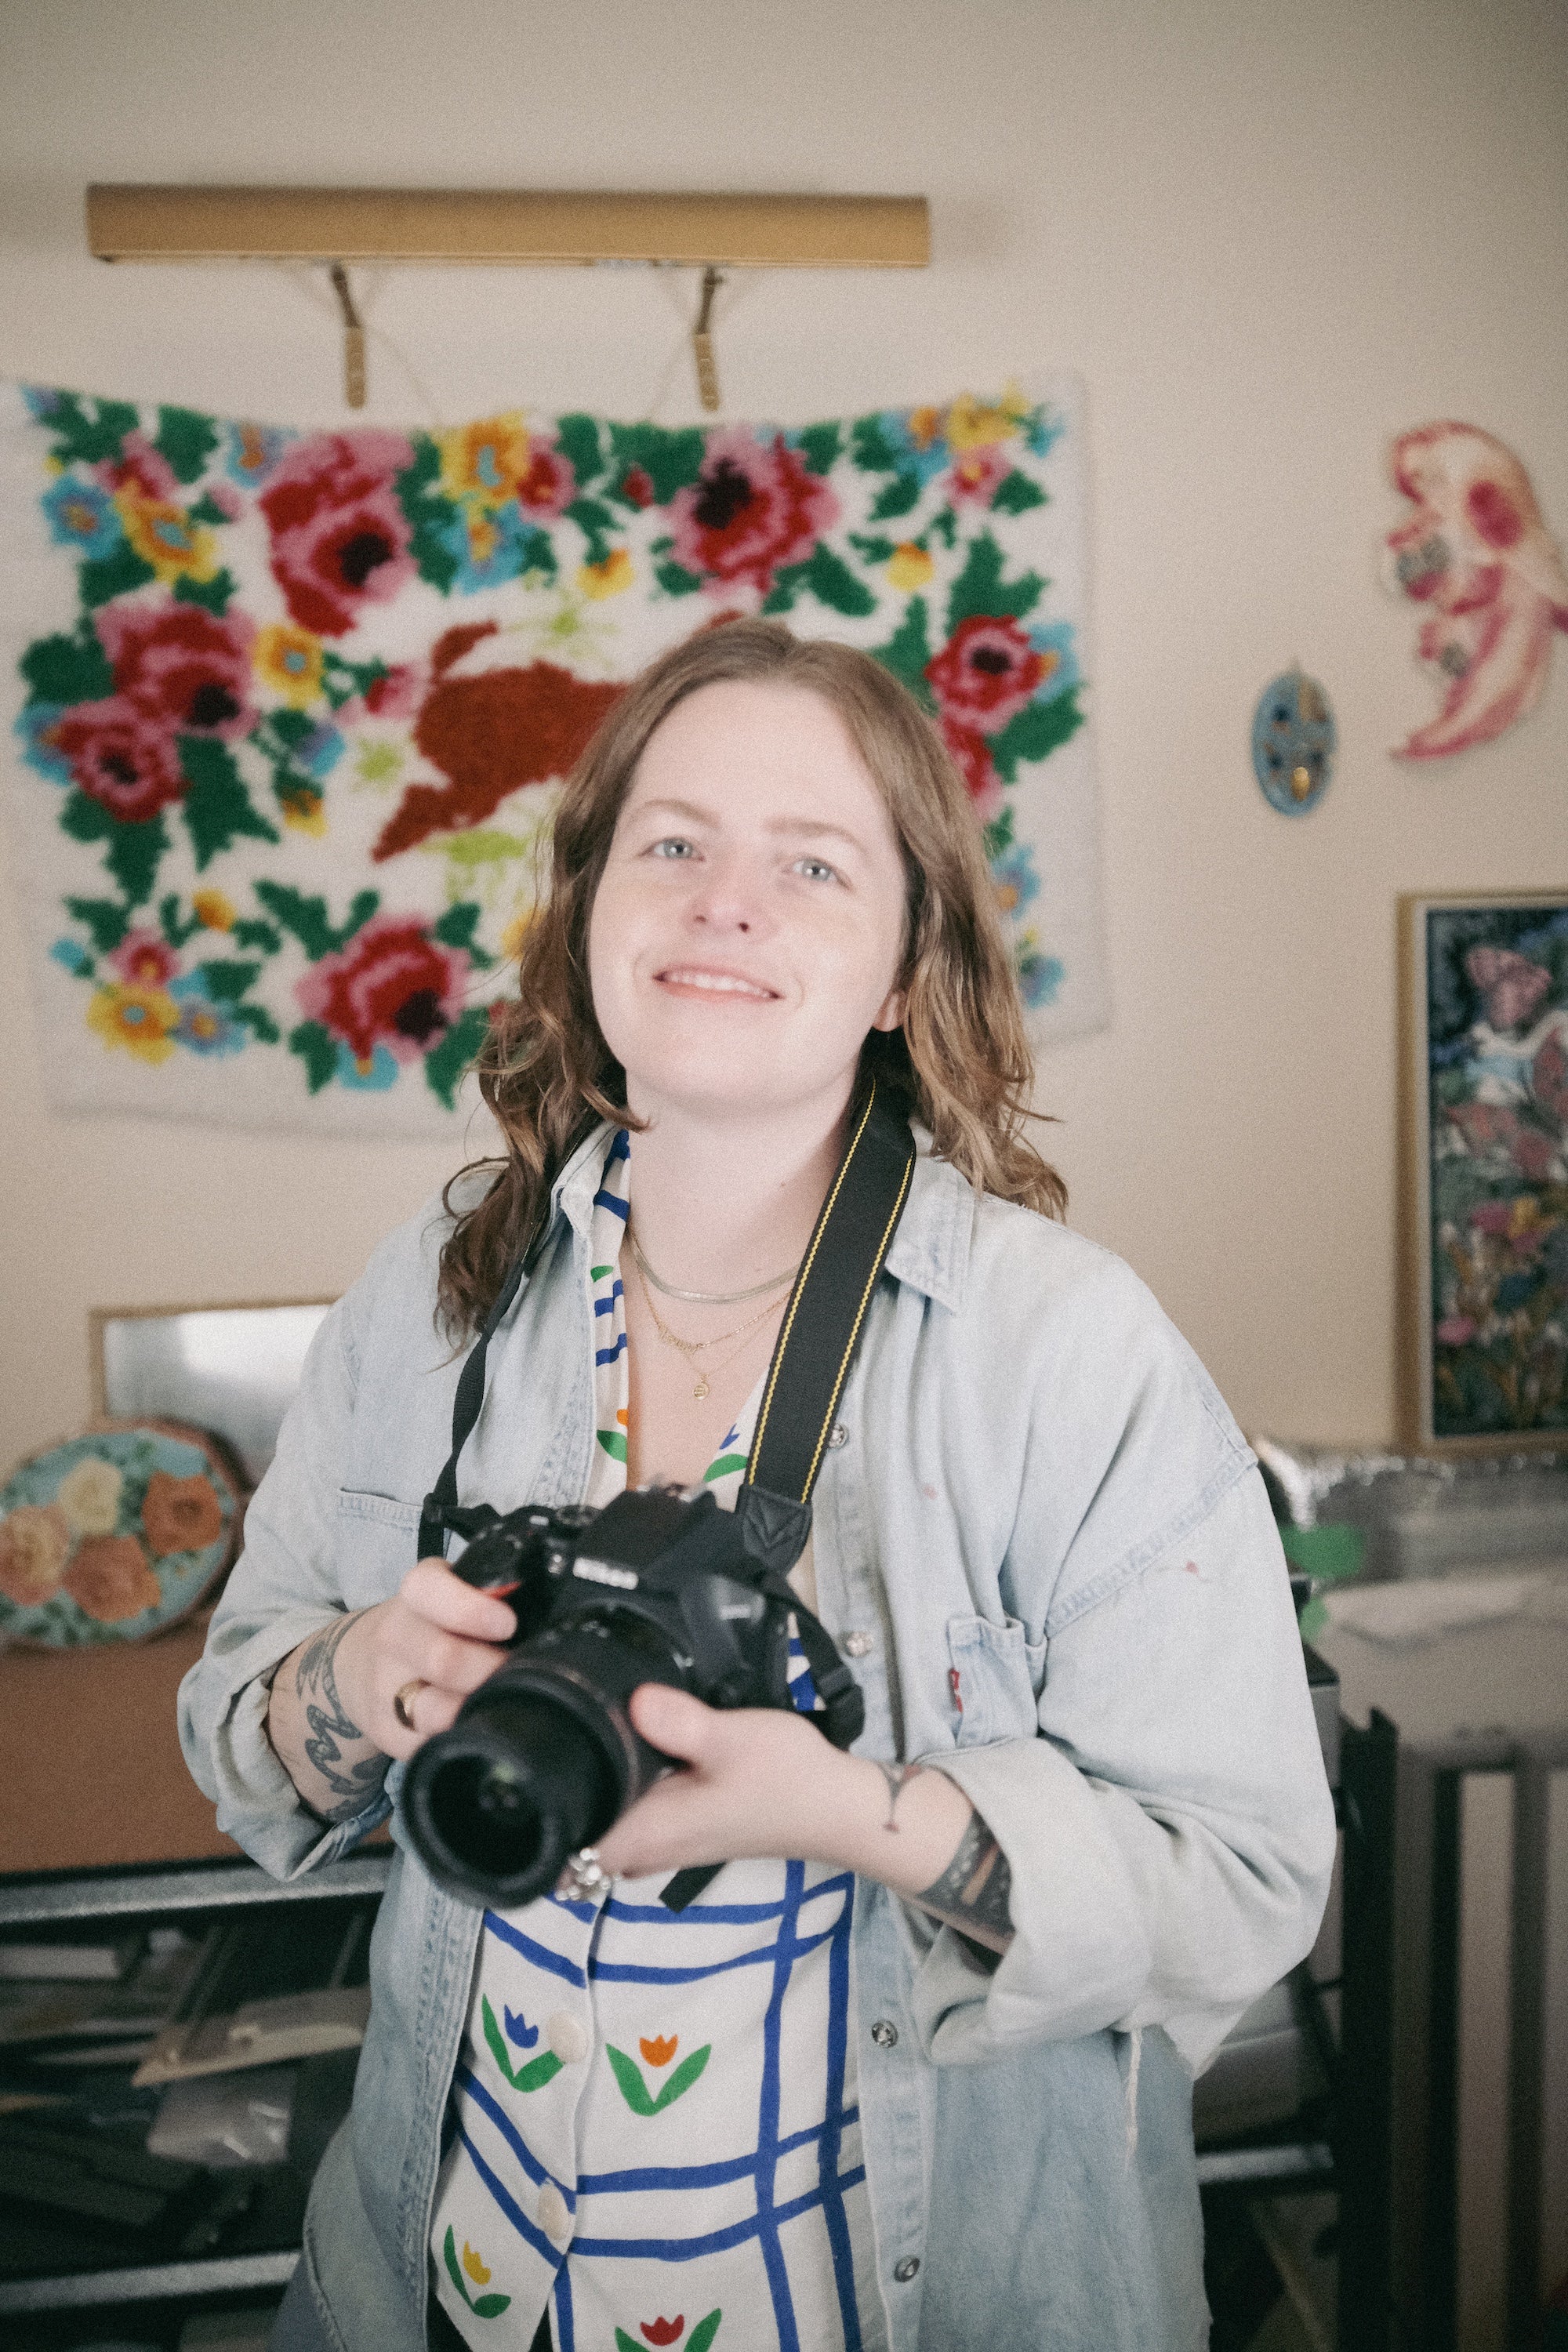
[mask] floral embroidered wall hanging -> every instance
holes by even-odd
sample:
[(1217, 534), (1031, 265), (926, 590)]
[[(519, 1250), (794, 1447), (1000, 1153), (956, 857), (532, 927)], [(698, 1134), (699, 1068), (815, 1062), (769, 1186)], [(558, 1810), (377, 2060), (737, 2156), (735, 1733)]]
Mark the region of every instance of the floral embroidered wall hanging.
[(1072, 384), (783, 430), (739, 425), (689, 430), (514, 412), (447, 431), (296, 432), (35, 387), (0, 387), (0, 485), (10, 554), (4, 593), (16, 741), (8, 790), (35, 950), (47, 1083), (60, 1108), (130, 1109), (235, 1124), (425, 1135), (452, 1129), (465, 1072), (530, 914), (558, 783), (630, 676), (665, 646), (726, 614), (760, 612), (870, 650), (912, 689), (940, 725), (973, 793), (1037, 1040), (1084, 1033), (1105, 1020), (1093, 775), (1083, 709), (1085, 507), (1079, 399)]

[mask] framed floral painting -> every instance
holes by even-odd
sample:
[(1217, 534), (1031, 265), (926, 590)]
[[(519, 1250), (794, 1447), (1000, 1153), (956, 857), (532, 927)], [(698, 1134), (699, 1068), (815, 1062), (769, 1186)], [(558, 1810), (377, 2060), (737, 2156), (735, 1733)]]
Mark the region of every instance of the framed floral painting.
[(1568, 1443), (1568, 892), (1404, 898), (1401, 907), (1405, 991), (1404, 1437), (1425, 1451), (1504, 1451)]

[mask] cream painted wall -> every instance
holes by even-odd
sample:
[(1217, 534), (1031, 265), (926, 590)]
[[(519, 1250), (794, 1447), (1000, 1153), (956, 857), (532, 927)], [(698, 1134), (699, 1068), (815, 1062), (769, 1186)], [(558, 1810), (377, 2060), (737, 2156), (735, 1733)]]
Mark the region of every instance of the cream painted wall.
[[(1568, 883), (1568, 644), (1542, 709), (1500, 745), (1416, 773), (1385, 752), (1429, 707), (1405, 615), (1378, 586), (1378, 540), (1396, 512), (1383, 468), (1394, 431), (1446, 414), (1483, 424), (1519, 450), (1561, 535), (1568, 530), (1568, 17), (1557, 0), (587, 0), (567, 10), (515, 0), (0, 0), (0, 373), (302, 423), (337, 420), (339, 350), (321, 289), (276, 271), (108, 270), (85, 258), (79, 198), (89, 178), (928, 192), (936, 257), (929, 275), (748, 280), (720, 316), (722, 375), (732, 413), (794, 421), (1065, 364), (1082, 371), (1091, 397), (1097, 591), (1095, 679), (1115, 1020), (1109, 1032), (1052, 1053), (1040, 1073), (1079, 1224), (1130, 1258), (1199, 1348), (1247, 1425), (1300, 1435), (1377, 1440), (1393, 1422), (1396, 896), (1401, 889)], [(11, 877), (0, 889), (0, 1464), (84, 1416), (89, 1305), (333, 1291), (351, 1281), (376, 1237), (448, 1172), (447, 1151), (51, 1116), (45, 1105)], [(667, 420), (692, 402), (670, 288), (644, 275), (407, 272), (369, 289), (373, 319), (407, 358), (372, 348), (373, 417), (448, 420), (521, 400), (641, 414), (668, 377)], [(1329, 684), (1343, 751), (1325, 806), (1304, 824), (1272, 814), (1252, 783), (1246, 744), (1255, 695), (1296, 656)]]

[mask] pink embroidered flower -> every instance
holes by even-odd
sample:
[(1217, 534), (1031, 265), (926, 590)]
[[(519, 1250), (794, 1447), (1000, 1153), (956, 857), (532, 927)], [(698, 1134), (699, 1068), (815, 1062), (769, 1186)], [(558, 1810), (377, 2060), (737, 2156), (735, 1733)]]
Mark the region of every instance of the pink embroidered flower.
[(944, 743), (963, 775), (977, 814), (986, 822), (999, 814), (1002, 804), (1002, 787), (984, 734), (945, 717), (939, 722)]
[(161, 1602), (163, 1588), (137, 1538), (125, 1535), (89, 1539), (79, 1548), (63, 1580), (64, 1589), (88, 1615), (101, 1622), (117, 1622), (134, 1616)]
[(197, 605), (171, 599), (161, 606), (118, 603), (102, 608), (97, 618), (98, 632), (112, 666), (117, 690), (152, 720), (188, 730), (231, 738), (249, 731), (256, 715), (247, 703), (255, 627), (247, 616), (237, 612), (221, 618)]
[(949, 478), (948, 487), (951, 499), (989, 508), (995, 492), (1011, 469), (1010, 460), (1001, 447), (992, 445), (969, 448), (957, 453)]
[(518, 483), (517, 501), (526, 515), (547, 520), (560, 514), (571, 504), (576, 494), (576, 480), (572, 464), (552, 446), (536, 440), (531, 443), (528, 467)]
[(411, 665), (395, 667), (386, 675), (373, 681), (364, 693), (363, 701), (366, 711), (377, 718), (388, 720), (412, 718), (419, 706), (421, 690), (419, 672)]
[(69, 762), (78, 787), (124, 823), (141, 823), (153, 816), (163, 806), (183, 798), (186, 789), (171, 730), (158, 726), (127, 698), (120, 696), (71, 708), (53, 729), (53, 745)]
[(409, 527), (395, 496), (395, 478), (413, 464), (413, 450), (405, 436), (368, 430), (310, 437), (289, 453), (258, 502), (272, 531), (271, 567), (295, 622), (321, 635), (338, 636), (352, 627), (363, 603), (390, 601), (414, 574)]
[(107, 960), (121, 980), (129, 985), (141, 988), (161, 988), (180, 971), (180, 961), (176, 953), (159, 934), (145, 929), (132, 929)]
[(408, 1063), (425, 1055), (460, 1017), (468, 970), (468, 956), (435, 941), (419, 920), (388, 914), (374, 919), (339, 953), (321, 958), (296, 985), (296, 998), (309, 1017), (318, 1021), (349, 1049), (358, 1065), (370, 1065), (378, 1044), (386, 1046), (396, 1060)]
[(95, 469), (98, 480), (110, 492), (129, 492), (139, 499), (156, 503), (178, 504), (181, 488), (171, 466), (139, 429), (125, 435), (117, 458), (102, 461)]
[(937, 698), (942, 719), (989, 735), (995, 734), (1026, 706), (1048, 671), (1047, 661), (1012, 617), (974, 615), (963, 621), (946, 646), (927, 664), (924, 674)]
[(808, 560), (819, 537), (839, 519), (839, 502), (827, 483), (809, 472), (779, 435), (770, 446), (742, 427), (711, 436), (698, 482), (679, 491), (669, 505), (676, 560), (689, 571), (700, 574), (710, 589), (748, 586), (759, 601), (766, 595), (779, 569)]

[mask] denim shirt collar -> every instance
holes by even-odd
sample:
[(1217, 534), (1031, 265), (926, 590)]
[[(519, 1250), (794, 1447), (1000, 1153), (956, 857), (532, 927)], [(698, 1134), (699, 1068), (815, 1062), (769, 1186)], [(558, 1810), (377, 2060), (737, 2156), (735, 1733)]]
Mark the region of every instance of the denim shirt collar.
[[(952, 1311), (962, 1302), (968, 1270), (974, 1216), (974, 1193), (959, 1171), (933, 1155), (930, 1133), (916, 1123), (917, 1159), (908, 1199), (886, 1261), (886, 1273)], [(563, 1218), (585, 1244), (605, 1152), (615, 1128), (602, 1120), (585, 1138), (563, 1168), (552, 1187), (552, 1224)]]

